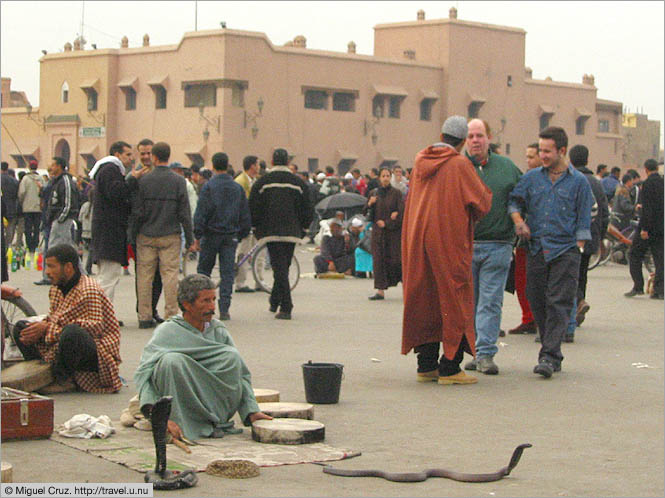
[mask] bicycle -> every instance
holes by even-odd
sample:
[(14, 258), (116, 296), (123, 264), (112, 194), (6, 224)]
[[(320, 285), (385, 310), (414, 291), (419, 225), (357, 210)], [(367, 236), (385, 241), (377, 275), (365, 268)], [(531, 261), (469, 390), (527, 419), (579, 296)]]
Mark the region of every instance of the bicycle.
[[(631, 220), (630, 225), (621, 231), (611, 223), (608, 228), (606, 237), (601, 242), (598, 251), (590, 258), (589, 271), (610, 261), (620, 264), (626, 264), (628, 253), (632, 244), (634, 237), (639, 235), (637, 227), (639, 223), (635, 220)], [(651, 252), (648, 250), (643, 262), (645, 268), (649, 273), (653, 273), (655, 268)], [(616, 216), (612, 215), (612, 220), (617, 221)]]
[[(274, 281), (272, 269), (270, 262), (267, 243), (272, 242), (292, 242), (298, 244), (302, 244), (302, 240), (296, 237), (280, 236), (270, 236), (260, 239), (234, 266), (234, 272), (236, 272), (240, 266), (250, 261), (252, 272), (256, 281), (264, 292), (271, 293)], [(297, 286), (300, 276), (300, 265), (294, 252), (289, 271), (289, 279), (290, 289), (292, 290)]]
[(2, 292), (2, 306), (1, 313), (2, 335), (2, 350), (4, 355), (5, 337), (11, 337), (10, 332), (18, 321), (22, 320), (28, 317), (36, 316), (37, 313), (29, 302), (21, 296), (13, 295), (16, 289), (3, 285)]

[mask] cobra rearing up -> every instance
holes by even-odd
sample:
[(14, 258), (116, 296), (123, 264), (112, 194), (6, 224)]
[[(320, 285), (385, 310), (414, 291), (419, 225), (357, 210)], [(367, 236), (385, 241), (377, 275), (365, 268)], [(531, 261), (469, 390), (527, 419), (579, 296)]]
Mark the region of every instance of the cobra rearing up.
[(510, 461), (508, 465), (493, 473), (481, 474), (463, 473), (445, 469), (427, 469), (421, 472), (405, 473), (396, 473), (370, 469), (364, 470), (340, 469), (325, 465), (322, 472), (333, 475), (347, 477), (380, 477), (390, 481), (399, 482), (419, 482), (424, 481), (430, 477), (437, 477), (450, 479), (463, 482), (491, 482), (499, 480), (508, 475), (517, 464), (524, 450), (533, 446), (527, 443), (517, 446), (513, 453)]

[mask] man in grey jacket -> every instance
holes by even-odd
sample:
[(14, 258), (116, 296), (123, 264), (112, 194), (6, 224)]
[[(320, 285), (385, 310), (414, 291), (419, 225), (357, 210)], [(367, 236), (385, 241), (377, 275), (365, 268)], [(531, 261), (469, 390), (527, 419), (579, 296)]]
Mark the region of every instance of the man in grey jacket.
[[(138, 315), (140, 328), (149, 328), (155, 325), (152, 310), (152, 284), (157, 263), (162, 280), (165, 302), (165, 319), (178, 314), (177, 293), (181, 227), (184, 229), (186, 244), (190, 249), (193, 244), (192, 220), (184, 178), (179, 176), (169, 169), (170, 147), (167, 143), (159, 142), (152, 146), (152, 162), (155, 166), (153, 170), (138, 180), (138, 200), (137, 272), (139, 305)], [(130, 178), (129, 182), (136, 181)]]
[(24, 218), (24, 229), (26, 242), (29, 252), (33, 255), (39, 243), (39, 233), (41, 213), (41, 203), (40, 194), (41, 190), (45, 184), (45, 181), (37, 171), (38, 165), (37, 161), (31, 160), (29, 164), (29, 171), (19, 183), (18, 195), (18, 199), (21, 206)]

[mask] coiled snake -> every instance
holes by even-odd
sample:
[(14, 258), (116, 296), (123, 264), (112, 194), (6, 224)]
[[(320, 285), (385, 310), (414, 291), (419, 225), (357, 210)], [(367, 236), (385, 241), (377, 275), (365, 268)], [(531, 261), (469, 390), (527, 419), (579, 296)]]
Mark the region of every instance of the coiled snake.
[(441, 477), (463, 482), (491, 482), (499, 480), (508, 475), (517, 464), (524, 450), (533, 446), (527, 443), (517, 446), (513, 453), (508, 465), (493, 473), (481, 474), (462, 473), (444, 469), (428, 469), (421, 472), (405, 473), (395, 473), (369, 469), (370, 470), (361, 470), (339, 469), (324, 465), (323, 472), (332, 475), (347, 477), (380, 477), (390, 481), (399, 482), (419, 482), (424, 481), (430, 477)]

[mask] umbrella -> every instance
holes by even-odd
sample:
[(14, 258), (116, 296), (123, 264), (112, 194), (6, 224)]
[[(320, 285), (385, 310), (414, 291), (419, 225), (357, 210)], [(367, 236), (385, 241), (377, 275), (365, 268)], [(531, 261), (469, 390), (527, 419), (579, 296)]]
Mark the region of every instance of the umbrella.
[(334, 215), (334, 211), (343, 211), (347, 219), (354, 214), (361, 212), (367, 202), (367, 198), (359, 194), (345, 192), (341, 192), (322, 199), (315, 207), (316, 212), (323, 218)]
[(315, 209), (320, 212), (330, 210), (332, 209), (343, 210), (347, 208), (360, 207), (364, 207), (367, 202), (367, 198), (359, 194), (346, 192), (342, 192), (326, 197), (316, 204)]

